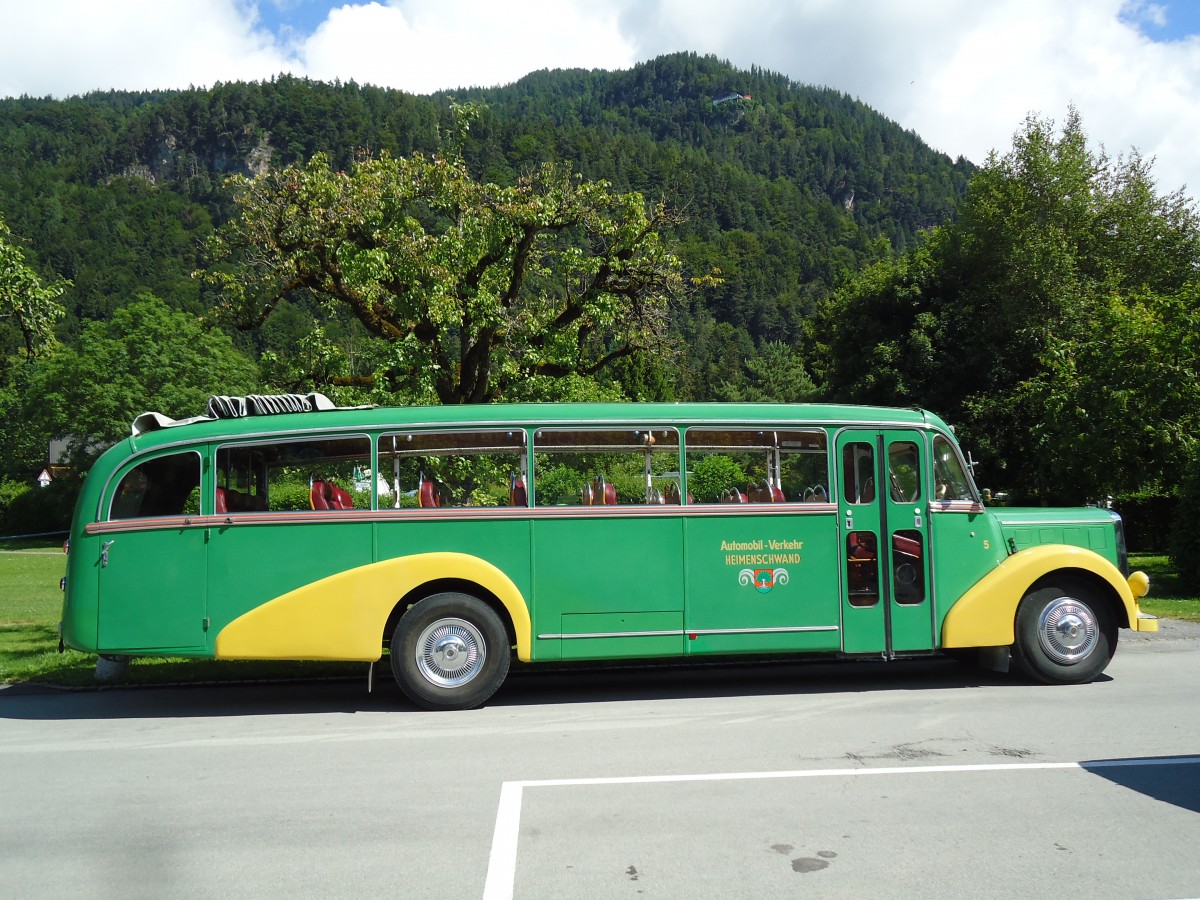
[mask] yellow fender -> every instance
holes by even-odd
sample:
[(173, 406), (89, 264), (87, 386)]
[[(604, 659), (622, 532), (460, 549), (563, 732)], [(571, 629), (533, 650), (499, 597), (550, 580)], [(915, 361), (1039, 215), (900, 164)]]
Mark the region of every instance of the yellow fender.
[(227, 659), (293, 659), (375, 661), (382, 657), (381, 636), (387, 620), (397, 602), (415, 588), (434, 580), (453, 578), (478, 584), (496, 596), (506, 609), (515, 629), (518, 658), (528, 662), (531, 648), (531, 623), (527, 603), (510, 578), (490, 562), (464, 553), (436, 552), (389, 559), (345, 571), (303, 586), (271, 600), (228, 623), (215, 638), (215, 657)]
[(943, 623), (942, 646), (948, 648), (1003, 646), (1014, 644), (1014, 625), (1017, 606), (1030, 587), (1042, 577), (1064, 569), (1082, 570), (1097, 576), (1107, 584), (1124, 605), (1130, 628), (1137, 630), (1157, 630), (1157, 620), (1140, 619), (1137, 599), (1146, 593), (1149, 581), (1143, 573), (1135, 572), (1127, 581), (1111, 562), (1091, 550), (1067, 545), (1043, 545), (1018, 552), (1007, 558), (965, 593), (949, 611)]

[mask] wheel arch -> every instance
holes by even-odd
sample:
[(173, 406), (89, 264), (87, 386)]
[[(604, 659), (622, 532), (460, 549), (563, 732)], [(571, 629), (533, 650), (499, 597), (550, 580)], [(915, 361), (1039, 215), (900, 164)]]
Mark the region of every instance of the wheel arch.
[(251, 609), (222, 628), (214, 640), (215, 657), (233, 659), (315, 659), (377, 661), (382, 657), (384, 629), (398, 608), (401, 613), (412, 602), (438, 592), (436, 585), (453, 583), (496, 609), (516, 645), (519, 660), (528, 661), (531, 647), (531, 621), (527, 602), (512, 580), (492, 563), (467, 553), (434, 552), (388, 559), (343, 571), (300, 587)]
[(444, 593), (460, 593), (474, 597), (488, 606), (499, 616), (511, 644), (518, 644), (518, 634), (508, 607), (491, 590), (475, 581), (454, 577), (447, 577), (432, 580), (416, 586), (396, 603), (385, 623), (381, 635), (381, 642), (385, 644), (389, 642), (398, 622), (410, 609), (429, 597)]
[(1068, 578), (1085, 584), (1110, 603), (1118, 626), (1128, 628), (1137, 615), (1136, 600), (1126, 580), (1112, 563), (1092, 550), (1067, 545), (1042, 545), (1010, 556), (973, 586), (949, 609), (942, 626), (942, 648), (1008, 646), (1014, 642), (1016, 613), (1020, 601), (1037, 586), (1051, 584), (1055, 578)]

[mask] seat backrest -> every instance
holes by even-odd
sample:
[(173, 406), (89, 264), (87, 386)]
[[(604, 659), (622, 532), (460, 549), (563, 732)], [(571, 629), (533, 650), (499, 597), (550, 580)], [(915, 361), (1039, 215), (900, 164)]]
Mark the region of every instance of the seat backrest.
[(431, 479), (426, 479), (422, 472), (419, 479), (418, 498), (419, 507), (425, 509), (437, 508), (441, 506), (441, 496), (436, 482)]
[(594, 505), (617, 505), (618, 501), (616, 488), (614, 484), (607, 482), (604, 475), (598, 475), (593, 481), (592, 485), (594, 497), (593, 502)]
[(771, 485), (765, 482), (758, 484), (753, 484), (748, 485), (746, 493), (750, 502), (761, 503), (774, 502), (775, 498), (775, 492)]
[(225, 489), (220, 487), (216, 487), (215, 512), (218, 514), (228, 513), (228, 508)]
[(858, 502), (863, 503), (870, 503), (875, 501), (875, 485), (874, 478), (868, 478), (864, 485)]
[(314, 480), (310, 487), (310, 505), (313, 510), (327, 510), (333, 508), (330, 498), (330, 487), (328, 483)]
[(510, 480), (510, 486), (509, 505), (517, 507), (526, 507), (528, 504), (528, 497), (524, 478), (513, 473)]
[(354, 509), (354, 504), (352, 496), (342, 488), (334, 484), (328, 483), (329, 492), (330, 506), (334, 509)]

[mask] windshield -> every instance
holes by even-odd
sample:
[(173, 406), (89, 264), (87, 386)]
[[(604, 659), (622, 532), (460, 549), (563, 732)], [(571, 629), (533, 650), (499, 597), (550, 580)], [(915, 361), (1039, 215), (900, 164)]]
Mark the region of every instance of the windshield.
[(944, 436), (938, 435), (934, 437), (934, 469), (937, 500), (975, 500), (973, 492), (961, 459), (954, 446)]

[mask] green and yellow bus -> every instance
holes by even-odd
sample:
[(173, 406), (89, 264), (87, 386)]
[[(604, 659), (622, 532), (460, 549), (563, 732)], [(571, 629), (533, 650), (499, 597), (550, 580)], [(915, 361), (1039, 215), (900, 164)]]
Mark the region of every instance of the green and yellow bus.
[(1138, 610), (1149, 579), (1128, 569), (1120, 517), (1107, 510), (985, 508), (951, 429), (928, 411), (835, 405), (713, 404), (547, 404), (414, 408), (334, 408), (321, 394), (280, 397), (212, 398), (207, 415), (179, 422), (150, 413), (136, 419), (132, 435), (101, 455), (85, 482), (72, 523), (62, 627), (65, 645), (105, 655), (307, 660), (388, 661), (398, 684), (412, 702), (431, 709), (460, 709), (482, 705), (505, 680), (513, 656), (526, 663), (795, 654), (888, 659), (974, 649), (1002, 668), (1010, 657), (1027, 676), (1048, 683), (1084, 683), (1101, 674), (1115, 651), (1118, 627), (1153, 632), (1158, 623)]

